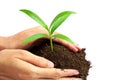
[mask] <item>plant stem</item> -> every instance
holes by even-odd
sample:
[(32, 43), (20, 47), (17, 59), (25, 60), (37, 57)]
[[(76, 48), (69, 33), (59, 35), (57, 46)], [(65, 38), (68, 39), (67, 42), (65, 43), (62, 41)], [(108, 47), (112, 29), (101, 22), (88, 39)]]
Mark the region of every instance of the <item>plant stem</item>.
[(53, 44), (52, 39), (52, 35), (50, 35), (50, 44), (51, 50), (53, 53)]

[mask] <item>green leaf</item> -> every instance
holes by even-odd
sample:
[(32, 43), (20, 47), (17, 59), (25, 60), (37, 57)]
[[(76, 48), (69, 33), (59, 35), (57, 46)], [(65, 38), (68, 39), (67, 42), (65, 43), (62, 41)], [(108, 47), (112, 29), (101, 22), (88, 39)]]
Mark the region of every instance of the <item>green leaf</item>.
[(48, 27), (45, 23), (38, 15), (33, 12), (29, 10), (23, 9), (20, 10), (20, 11), (25, 13), (26, 14), (30, 17), (41, 25), (47, 30), (48, 30), (49, 32)]
[(65, 11), (60, 13), (52, 20), (54, 21), (52, 21), (50, 26), (51, 34), (64, 22), (70, 15), (76, 13), (72, 11)]
[(67, 41), (68, 42), (72, 43), (70, 44), (74, 44), (74, 43), (71, 39), (66, 36), (62, 34), (56, 34), (54, 35), (53, 36), (53, 37), (62, 39)]
[(38, 39), (40, 38), (44, 38), (49, 36), (46, 34), (35, 34), (25, 39), (22, 43), (25, 44)]

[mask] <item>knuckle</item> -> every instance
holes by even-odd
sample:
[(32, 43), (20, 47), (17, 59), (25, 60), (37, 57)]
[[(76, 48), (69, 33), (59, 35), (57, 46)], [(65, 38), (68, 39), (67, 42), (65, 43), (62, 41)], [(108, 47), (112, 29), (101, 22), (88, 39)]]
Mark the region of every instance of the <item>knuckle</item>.
[(45, 59), (44, 57), (39, 56), (39, 60), (41, 60), (41, 61)]
[(16, 55), (18, 55), (22, 57), (22, 56), (26, 56), (27, 58), (28, 51), (24, 50), (22, 50), (18, 49), (17, 52), (18, 53), (20, 53)]
[(19, 52), (24, 55), (24, 53), (28, 53), (27, 52), (26, 50), (18, 49)]
[(62, 71), (59, 69), (54, 69), (54, 77), (58, 78), (62, 76)]
[(31, 71), (24, 73), (19, 74), (19, 78), (22, 80), (34, 79), (37, 78), (37, 72), (36, 72), (32, 70)]
[(55, 79), (58, 80), (81, 80), (77, 78), (57, 78), (59, 79)]
[(33, 69), (31, 71), (30, 69), (29, 75), (28, 73), (29, 78), (33, 78), (33, 79), (37, 77), (38, 75), (38, 74), (37, 70)]
[[(40, 57), (39, 55), (38, 59), (42, 64), (47, 65), (48, 65), (49, 60), (43, 57)], [(36, 57), (36, 59), (37, 59), (37, 58)]]

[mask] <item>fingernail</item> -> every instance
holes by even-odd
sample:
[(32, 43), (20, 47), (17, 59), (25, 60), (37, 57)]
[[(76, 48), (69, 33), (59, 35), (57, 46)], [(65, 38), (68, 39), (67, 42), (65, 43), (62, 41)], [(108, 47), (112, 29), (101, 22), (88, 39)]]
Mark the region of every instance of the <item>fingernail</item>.
[(77, 80), (83, 80), (79, 78), (76, 78), (78, 79), (74, 79)]
[(48, 61), (50, 62), (48, 62), (48, 67), (54, 67), (54, 66), (53, 62)]
[(78, 70), (70, 69), (64, 69), (65, 73), (66, 72), (72, 71), (72, 74), (77, 75), (79, 74), (79, 71)]
[(75, 70), (74, 73), (76, 75), (80, 74), (79, 73), (79, 71)]
[(76, 43), (73, 45), (78, 46), (80, 45)]

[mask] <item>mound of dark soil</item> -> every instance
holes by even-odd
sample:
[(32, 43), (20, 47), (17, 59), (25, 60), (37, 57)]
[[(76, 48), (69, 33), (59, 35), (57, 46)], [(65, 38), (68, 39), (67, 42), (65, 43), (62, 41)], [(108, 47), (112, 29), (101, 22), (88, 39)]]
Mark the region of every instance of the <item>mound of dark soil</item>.
[(30, 48), (27, 50), (35, 54), (46, 58), (53, 62), (55, 64), (55, 68), (67, 69), (68, 68), (75, 69), (79, 70), (80, 74), (76, 76), (73, 77), (78, 77), (83, 79), (84, 80), (88, 80), (86, 79), (89, 71), (90, 66), (90, 62), (85, 59), (86, 53), (85, 54), (85, 49), (83, 49), (77, 53), (75, 53), (71, 51), (65, 47), (60, 44), (55, 42), (53, 43), (54, 47), (54, 51), (53, 52), (51, 51), (49, 41), (47, 41), (49, 40), (45, 41), (41, 44), (37, 43), (37, 46), (35, 42), (35, 45), (34, 45)]

